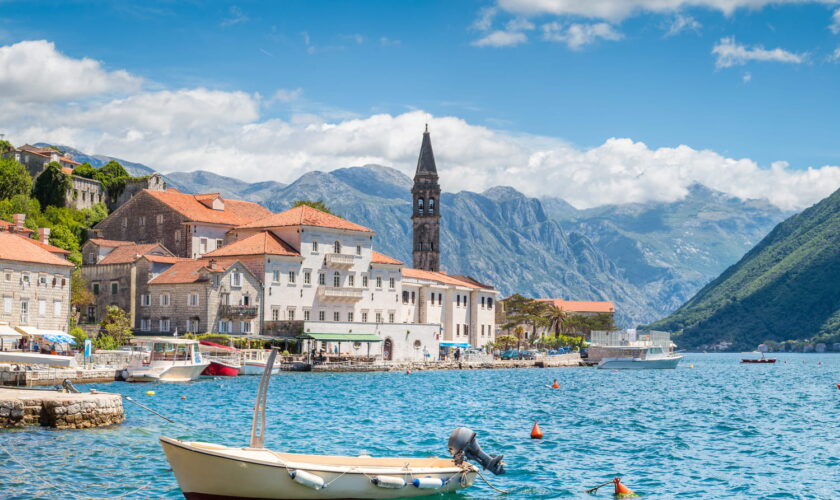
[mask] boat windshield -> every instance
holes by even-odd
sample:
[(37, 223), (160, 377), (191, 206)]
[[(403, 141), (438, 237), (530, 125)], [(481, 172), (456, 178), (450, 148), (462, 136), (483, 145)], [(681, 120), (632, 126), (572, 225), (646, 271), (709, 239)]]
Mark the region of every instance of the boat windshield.
[(662, 354), (663, 352), (662, 348), (660, 347), (651, 347), (648, 351), (649, 354)]
[(188, 360), (190, 359), (189, 346), (185, 344), (155, 343), (153, 346), (151, 357), (151, 361), (177, 361)]

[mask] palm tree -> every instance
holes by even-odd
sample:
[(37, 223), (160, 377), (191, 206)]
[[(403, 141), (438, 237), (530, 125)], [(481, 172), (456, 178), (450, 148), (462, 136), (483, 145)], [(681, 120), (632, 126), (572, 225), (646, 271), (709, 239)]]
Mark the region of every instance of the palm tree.
[(551, 303), (546, 303), (549, 305), (545, 309), (545, 318), (550, 329), (554, 331), (555, 338), (559, 337), (561, 333), (565, 333), (565, 328), (568, 317), (567, 313), (565, 311)]

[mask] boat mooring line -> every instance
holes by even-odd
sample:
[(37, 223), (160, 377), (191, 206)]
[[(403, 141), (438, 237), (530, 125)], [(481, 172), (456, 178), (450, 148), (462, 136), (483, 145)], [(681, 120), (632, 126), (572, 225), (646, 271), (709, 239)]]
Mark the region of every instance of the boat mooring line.
[(123, 398), (132, 403), (144, 409), (165, 420), (171, 423), (177, 424), (179, 423), (155, 411), (136, 401), (130, 397), (123, 395)]
[(480, 470), (477, 470), (477, 473), (486, 484), (492, 489), (502, 494), (509, 494), (510, 492), (506, 490), (503, 490), (492, 485), (481, 472)]

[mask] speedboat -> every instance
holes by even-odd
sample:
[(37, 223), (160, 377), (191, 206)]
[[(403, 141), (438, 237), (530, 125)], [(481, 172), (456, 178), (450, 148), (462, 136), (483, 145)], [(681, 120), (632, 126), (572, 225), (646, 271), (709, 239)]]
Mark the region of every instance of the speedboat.
[[(241, 367), (239, 373), (241, 375), (261, 375), (265, 370), (268, 358), (271, 350), (259, 349), (240, 349), (240, 361)], [(271, 374), (275, 374), (279, 373), (279, 366), (274, 366)]]
[(267, 389), (277, 352), (274, 348), (270, 353), (259, 387), (253, 417), (250, 447), (230, 447), (212, 443), (183, 441), (163, 436), (158, 438), (184, 496), (188, 499), (381, 499), (420, 497), (455, 491), (471, 486), (479, 472), (478, 468), (466, 460), (474, 460), (495, 474), (504, 474), (502, 456), (492, 456), (483, 452), (476, 441), (474, 432), (462, 427), (456, 428), (449, 438), (448, 448), (452, 458), (376, 458), (368, 456), (331, 456), (283, 453), (264, 448)]
[(199, 350), (202, 355), (210, 364), (203, 370), (202, 375), (213, 376), (238, 376), (241, 368), (239, 353), (237, 349), (208, 341), (202, 339), (199, 343)]
[(123, 372), (123, 378), (130, 382), (184, 382), (197, 379), (205, 368), (209, 365), (209, 361), (203, 360), (198, 348), (198, 341), (193, 339), (154, 337), (138, 337), (131, 340), (132, 345), (144, 355), (135, 357), (129, 365)]
[(597, 368), (602, 369), (675, 369), (683, 356), (669, 352), (665, 352), (663, 348), (659, 346), (644, 346), (642, 347), (624, 347), (621, 351), (633, 353), (622, 357), (605, 357), (598, 363)]

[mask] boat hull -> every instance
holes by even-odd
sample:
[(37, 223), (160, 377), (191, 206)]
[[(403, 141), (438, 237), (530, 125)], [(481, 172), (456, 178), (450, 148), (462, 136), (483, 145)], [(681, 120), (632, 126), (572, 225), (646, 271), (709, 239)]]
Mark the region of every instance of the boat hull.
[[(243, 362), (239, 371), (239, 375), (261, 375), (265, 372), (266, 363), (264, 362)], [(271, 374), (275, 374), (279, 373), (279, 367), (275, 366), (272, 370)]]
[(741, 363), (746, 363), (750, 364), (754, 363), (763, 364), (774, 364), (777, 360), (772, 358), (768, 359), (766, 358), (764, 359), (743, 359), (742, 358)]
[(201, 372), (202, 375), (211, 376), (238, 376), (241, 368), (240, 365), (214, 360)]
[(597, 368), (602, 369), (675, 369), (683, 356), (672, 356), (667, 358), (643, 360), (636, 358), (605, 358), (598, 364)]
[(197, 364), (169, 366), (163, 369), (147, 368), (133, 368), (129, 367), (126, 371), (125, 379), (129, 382), (186, 382), (198, 379), (204, 369), (208, 366), (207, 362)]
[[(305, 455), (277, 454), (265, 449), (232, 448), (204, 443), (191, 443), (160, 437), (161, 444), (184, 496), (189, 499), (370, 499), (412, 498), (451, 492), (470, 486), (474, 481), (477, 469), (469, 465), (463, 470), (448, 459), (380, 459), (349, 457), (324, 457)], [(322, 478), (327, 485), (319, 490), (295, 482), (289, 474), (289, 470), (301, 470)], [(379, 475), (405, 478), (406, 486), (395, 489), (378, 487), (370, 479)], [(412, 477), (426, 477), (439, 478), (446, 483), (441, 487), (436, 489), (422, 489), (411, 485)], [(443, 467), (404, 467), (411, 462), (447, 464)], [(310, 462), (301, 462), (291, 457), (299, 457)], [(344, 460), (348, 465), (338, 465), (336, 461)]]

